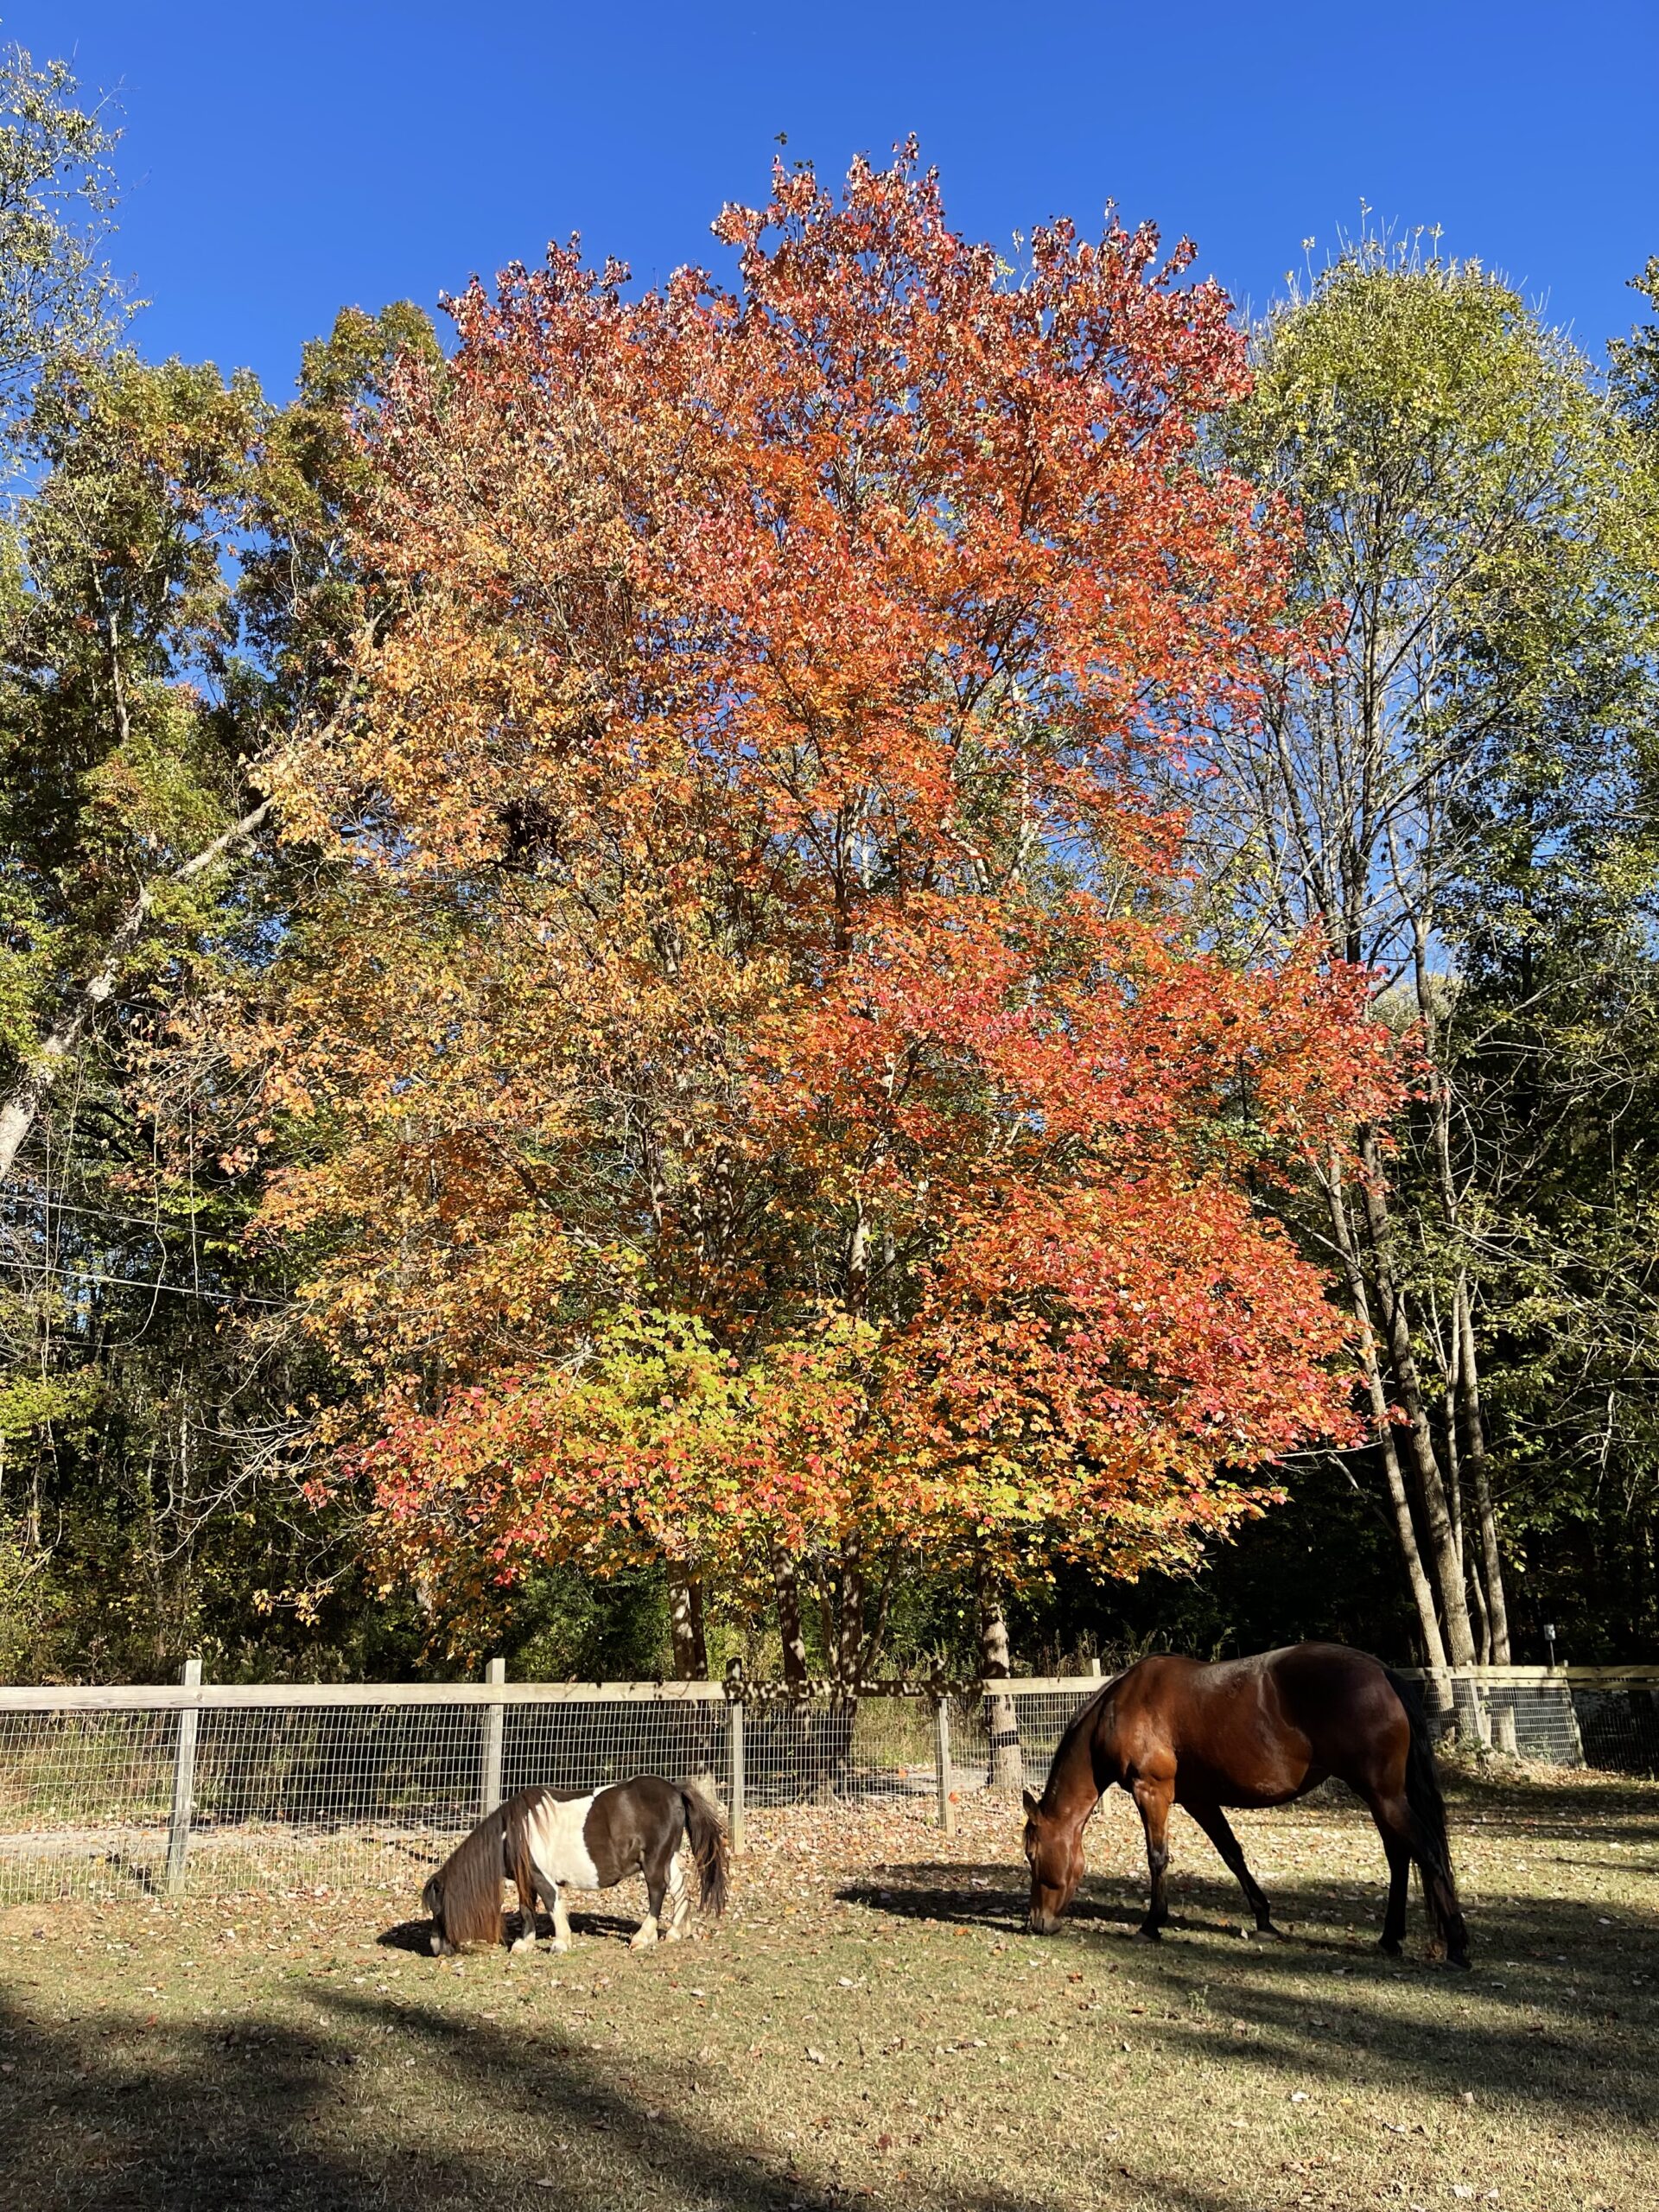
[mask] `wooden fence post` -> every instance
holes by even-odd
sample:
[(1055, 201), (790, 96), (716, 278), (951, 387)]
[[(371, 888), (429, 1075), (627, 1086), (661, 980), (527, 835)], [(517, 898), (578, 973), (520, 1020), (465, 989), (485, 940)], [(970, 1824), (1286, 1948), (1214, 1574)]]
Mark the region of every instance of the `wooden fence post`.
[(948, 1694), (940, 1692), (934, 1699), (936, 1774), (939, 1827), (946, 1835), (954, 1835), (956, 1827)]
[[(164, 1889), (169, 1897), (183, 1893), (194, 1808), (195, 1769), (200, 1713), (194, 1704), (180, 1708)], [(198, 1656), (184, 1661), (180, 1681), (186, 1689), (200, 1688), (202, 1663)]]
[[(505, 1706), (493, 1703), (486, 1707), (480, 1776), (480, 1817), (486, 1815), (502, 1802), (503, 1757)], [(497, 1657), (488, 1661), (485, 1677), (490, 1684), (500, 1684), (505, 1681), (505, 1658)]]
[(728, 1831), (732, 1856), (741, 1856), (745, 1847), (745, 1749), (743, 1678), (741, 1661), (729, 1663), (727, 1676), (728, 1758), (730, 1775)]

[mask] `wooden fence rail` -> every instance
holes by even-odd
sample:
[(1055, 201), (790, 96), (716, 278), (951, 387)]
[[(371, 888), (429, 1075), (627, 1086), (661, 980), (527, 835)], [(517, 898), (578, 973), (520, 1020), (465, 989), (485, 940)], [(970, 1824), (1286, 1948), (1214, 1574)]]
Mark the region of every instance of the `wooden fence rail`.
[[(750, 1803), (779, 1805), (823, 1795), (931, 1800), (939, 1827), (953, 1830), (960, 1784), (981, 1787), (992, 1767), (990, 1707), (1015, 1708), (1015, 1761), (1039, 1783), (1067, 1722), (1103, 1685), (1098, 1672), (1086, 1675), (893, 1679), (861, 1684), (855, 1696), (824, 1681), (794, 1685), (749, 1681), (736, 1669), (724, 1681), (512, 1682), (496, 1658), (481, 1682), (209, 1684), (193, 1659), (177, 1684), (0, 1686), (0, 1871), (50, 1860), (55, 1830), (71, 1849), (112, 1866), (155, 1849), (153, 1885), (169, 1895), (184, 1889), (194, 1837), (221, 1853), (238, 1841), (346, 1838), (382, 1832), (435, 1840), (472, 1821), (529, 1778), (584, 1786), (632, 1770), (702, 1771), (727, 1795), (732, 1847), (741, 1852)], [(1468, 1748), (1489, 1747), (1562, 1764), (1659, 1772), (1659, 1665), (1414, 1670), (1441, 1726)], [(913, 1725), (895, 1708), (921, 1707)]]

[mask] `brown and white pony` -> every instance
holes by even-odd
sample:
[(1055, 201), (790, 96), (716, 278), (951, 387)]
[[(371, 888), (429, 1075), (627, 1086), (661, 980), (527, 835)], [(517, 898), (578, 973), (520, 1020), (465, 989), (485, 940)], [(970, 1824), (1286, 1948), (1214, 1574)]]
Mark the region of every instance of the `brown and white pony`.
[(1209, 1665), (1178, 1656), (1147, 1657), (1110, 1681), (1077, 1713), (1059, 1742), (1041, 1800), (1026, 1793), (1025, 1851), (1032, 1872), (1029, 1923), (1035, 1934), (1053, 1933), (1084, 1873), (1083, 1832), (1105, 1790), (1116, 1783), (1132, 1796), (1143, 1821), (1151, 1880), (1151, 1905), (1138, 1933), (1155, 1940), (1166, 1923), (1167, 1821), (1173, 1803), (1190, 1812), (1239, 1882), (1261, 1934), (1274, 1934), (1268, 1900), (1251, 1874), (1224, 1808), (1276, 1806), (1298, 1799), (1332, 1775), (1348, 1784), (1368, 1806), (1383, 1843), (1391, 1879), (1380, 1948), (1397, 1955), (1404, 1937), (1409, 1867), (1418, 1864), (1431, 1920), (1453, 1967), (1469, 1966), (1468, 1938), (1452, 1877), (1445, 1811), (1427, 1722), (1415, 1689), (1374, 1657), (1343, 1646), (1310, 1643)]
[(646, 1878), (648, 1912), (630, 1942), (636, 1949), (683, 1936), (691, 1902), (680, 1853), (686, 1844), (700, 1877), (700, 1904), (704, 1911), (723, 1911), (726, 1894), (726, 1844), (717, 1815), (696, 1788), (648, 1775), (592, 1793), (569, 1793), (537, 1786), (520, 1791), (486, 1815), (427, 1882), (422, 1897), (432, 1919), (431, 1948), (440, 1956), (472, 1944), (499, 1945), (505, 1938), (502, 1880), (513, 1879), (520, 1904), (521, 1931), (511, 1948), (516, 1953), (534, 1948), (537, 1894), (552, 1911), (556, 1953), (569, 1949), (572, 1936), (562, 1894), (566, 1885), (585, 1891), (608, 1888), (638, 1871)]

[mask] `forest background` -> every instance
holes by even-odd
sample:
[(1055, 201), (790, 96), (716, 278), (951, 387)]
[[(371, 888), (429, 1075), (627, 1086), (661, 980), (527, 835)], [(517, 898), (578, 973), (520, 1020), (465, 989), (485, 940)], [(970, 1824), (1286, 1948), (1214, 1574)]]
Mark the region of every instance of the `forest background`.
[(208, 365), (143, 359), (109, 264), (116, 141), (60, 64), (9, 63), (0, 158), (0, 354), (11, 473), (0, 598), (0, 1675), (147, 1677), (200, 1650), (215, 1675), (404, 1675), (505, 1649), (516, 1673), (605, 1675), (1021, 1663), (1157, 1642), (1208, 1652), (1332, 1634), (1399, 1657), (1540, 1656), (1546, 1619), (1573, 1657), (1650, 1656), (1656, 1640), (1655, 576), (1659, 264), (1636, 272), (1637, 327), (1592, 363), (1501, 281), (1423, 236), (1357, 238), (1247, 331), (1145, 232), (1036, 233), (1009, 264), (957, 238), (915, 161), (854, 173), (840, 198), (785, 160), (765, 209), (721, 218), (744, 265), (736, 293), (643, 292), (568, 255), (461, 297), (442, 340), (420, 308), (343, 311), (283, 402)]

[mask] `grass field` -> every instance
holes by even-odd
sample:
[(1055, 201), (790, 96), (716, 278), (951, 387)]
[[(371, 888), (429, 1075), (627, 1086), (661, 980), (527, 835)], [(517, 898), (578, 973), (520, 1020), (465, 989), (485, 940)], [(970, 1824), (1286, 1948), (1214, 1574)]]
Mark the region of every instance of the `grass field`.
[(913, 1808), (758, 1817), (726, 1922), (688, 1944), (632, 1956), (623, 1946), (633, 1892), (594, 1900), (571, 1955), (431, 1961), (412, 1895), (275, 1895), (207, 1904), (22, 1906), (0, 1913), (0, 2201), (12, 2212), (60, 2208), (575, 2207), (578, 2212), (826, 2212), (834, 2206), (1257, 2212), (1257, 2208), (1496, 2205), (1517, 2212), (1659, 2206), (1659, 1785), (1515, 1775), (1454, 1783), (1453, 1834), (1478, 1966), (1463, 1977), (1427, 1963), (1415, 1897), (1408, 1961), (1378, 1958), (1382, 1853), (1357, 1807), (1326, 1802), (1238, 1821), (1247, 1853), (1293, 1935), (1281, 1944), (1243, 1939), (1237, 1895), (1197, 1830), (1178, 1815), (1173, 1902), (1180, 1923), (1160, 1948), (1126, 1940), (1141, 1909), (1141, 1859), (1131, 1808), (1115, 1795), (1090, 1832), (1090, 1877), (1064, 1933), (1046, 1942), (1026, 1936), (1015, 1814), (1001, 1801), (969, 1799), (949, 1844)]

